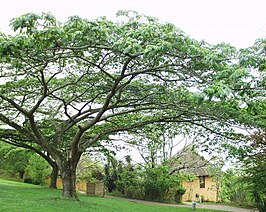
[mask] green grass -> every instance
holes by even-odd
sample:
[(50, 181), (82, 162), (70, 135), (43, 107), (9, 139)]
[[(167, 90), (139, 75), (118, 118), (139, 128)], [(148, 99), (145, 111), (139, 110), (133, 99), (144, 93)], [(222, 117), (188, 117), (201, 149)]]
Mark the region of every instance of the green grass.
[[(148, 205), (140, 203), (136, 203), (122, 200), (106, 198), (95, 197), (91, 197), (86, 195), (80, 194), (79, 197), (81, 201), (79, 202), (73, 200), (65, 199), (60, 198), (61, 192), (60, 190), (54, 190), (47, 188), (39, 186), (12, 181), (8, 180), (0, 179), (0, 212), (17, 212), (38, 212), (50, 212), (48, 211), (55, 212), (69, 212), (73, 211), (84, 212), (127, 212), (142, 212), (188, 212), (193, 210), (190, 208), (186, 208), (166, 206)], [(219, 212), (216, 210), (209, 210), (197, 209), (196, 212), (209, 212), (214, 211)]]

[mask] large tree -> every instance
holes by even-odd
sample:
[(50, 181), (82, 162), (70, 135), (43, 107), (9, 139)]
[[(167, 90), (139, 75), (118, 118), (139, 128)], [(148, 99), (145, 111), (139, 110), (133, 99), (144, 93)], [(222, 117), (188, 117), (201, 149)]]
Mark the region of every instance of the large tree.
[(154, 18), (143, 16), (133, 12), (121, 11), (118, 15), (118, 21), (114, 22), (101, 18), (91, 21), (74, 16), (69, 18), (67, 22), (61, 23), (50, 14), (27, 14), (12, 20), (11, 25), (16, 34), (10, 35), (0, 34), (0, 120), (3, 126), (7, 125), (38, 145), (54, 159), (60, 170), (63, 182), (63, 197), (77, 198), (76, 189), (76, 167), (82, 153), (89, 147), (113, 134), (141, 127), (152, 123), (179, 122), (200, 125), (216, 120), (228, 117), (213, 111), (218, 107), (216, 101), (210, 111), (210, 102), (206, 104), (202, 93), (207, 90), (210, 94), (214, 88), (207, 89), (215, 78), (216, 80), (225, 69), (228, 76), (235, 71), (227, 68), (234, 57), (235, 49), (227, 45), (211, 46), (204, 42), (198, 42), (190, 38), (174, 26), (170, 24), (163, 24)]

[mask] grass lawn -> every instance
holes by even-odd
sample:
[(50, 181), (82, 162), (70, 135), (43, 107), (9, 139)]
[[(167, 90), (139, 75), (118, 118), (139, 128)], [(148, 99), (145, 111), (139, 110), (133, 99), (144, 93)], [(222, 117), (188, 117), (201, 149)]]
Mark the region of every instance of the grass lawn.
[[(81, 201), (79, 202), (73, 200), (65, 199), (60, 199), (61, 191), (59, 190), (54, 190), (47, 188), (39, 186), (12, 181), (0, 179), (0, 211), (3, 212), (7, 211), (16, 212), (30, 212), (34, 211), (39, 212), (50, 212), (67, 212), (71, 211), (76, 212), (86, 212), (130, 212), (141, 212), (139, 211), (148, 212), (188, 212), (193, 210), (190, 208), (186, 208), (166, 206), (148, 205), (140, 203), (135, 203), (121, 200), (105, 198), (95, 197), (91, 197), (84, 195), (80, 194), (79, 197)], [(209, 210), (197, 209), (196, 212), (209, 212), (214, 211), (219, 212), (216, 210)]]

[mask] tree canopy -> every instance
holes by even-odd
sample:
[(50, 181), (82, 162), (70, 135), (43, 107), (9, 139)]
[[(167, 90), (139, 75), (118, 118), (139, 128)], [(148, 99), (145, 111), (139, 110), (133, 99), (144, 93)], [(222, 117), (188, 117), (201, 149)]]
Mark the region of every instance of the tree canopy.
[(86, 149), (112, 134), (128, 131), (153, 123), (178, 122), (204, 127), (215, 123), (220, 124), (234, 121), (232, 114), (239, 109), (239, 102), (232, 98), (232, 93), (239, 85), (241, 90), (245, 88), (238, 84), (249, 77), (248, 69), (235, 63), (238, 53), (234, 47), (226, 44), (221, 44), (214, 46), (190, 38), (172, 24), (160, 23), (157, 19), (138, 14), (130, 11), (119, 11), (116, 23), (103, 17), (95, 20), (88, 20), (75, 16), (70, 17), (65, 23), (58, 22), (52, 14), (26, 14), (12, 20), (10, 24), (16, 33), (12, 35), (0, 34), (0, 119), (2, 126), (8, 126), (14, 129), (27, 139), (37, 144), (55, 160), (63, 177), (63, 197), (76, 197), (75, 186), (75, 173), (77, 164), (81, 155)]

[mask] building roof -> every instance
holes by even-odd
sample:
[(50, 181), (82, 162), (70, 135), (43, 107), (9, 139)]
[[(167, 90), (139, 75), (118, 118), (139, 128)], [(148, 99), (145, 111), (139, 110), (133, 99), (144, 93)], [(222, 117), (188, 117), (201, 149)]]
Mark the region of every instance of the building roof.
[(175, 155), (172, 160), (172, 165), (173, 171), (176, 170), (182, 170), (186, 172), (190, 173), (197, 176), (206, 176), (210, 175), (209, 171), (209, 167), (211, 164), (210, 162), (205, 159), (193, 150), (192, 146), (187, 146)]

